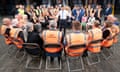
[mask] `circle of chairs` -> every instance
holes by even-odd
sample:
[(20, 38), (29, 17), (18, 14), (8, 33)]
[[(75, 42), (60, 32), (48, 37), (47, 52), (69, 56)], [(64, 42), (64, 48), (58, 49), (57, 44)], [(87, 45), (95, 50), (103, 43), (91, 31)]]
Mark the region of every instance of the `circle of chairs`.
[[(21, 49), (17, 48), (15, 44), (14, 43), (10, 43), (8, 49), (8, 53), (10, 56), (15, 55), (16, 60), (20, 61), (20, 62), (25, 58), (27, 58), (25, 66), (26, 69), (41, 69), (43, 62), (43, 60), (40, 52), (39, 52), (40, 54), (36, 55), (32, 54), (28, 51), (26, 50), (29, 49), (31, 50), (36, 49), (40, 47), (38, 44), (34, 43), (23, 43), (23, 49)], [(85, 69), (84, 67), (84, 63), (83, 59), (82, 54), (79, 56), (73, 57), (66, 53), (64, 49), (61, 50), (62, 52), (60, 63), (55, 57), (55, 61), (54, 59), (55, 62), (51, 64), (50, 61), (50, 59), (48, 55), (46, 59), (45, 62), (46, 60), (45, 69), (48, 70), (61, 70), (63, 65), (62, 65), (64, 57), (67, 64), (68, 70), (69, 72), (76, 71), (80, 71)], [(93, 65), (101, 62), (100, 55), (101, 55), (106, 59), (104, 60), (108, 60), (113, 54), (115, 47), (115, 45), (114, 45), (112, 46), (110, 47), (112, 48), (102, 48), (101, 52), (99, 53), (94, 53), (87, 51), (88, 55), (86, 58), (88, 65)], [(35, 58), (38, 62), (37, 61), (37, 65), (34, 66), (34, 62), (35, 63), (34, 61), (32, 65), (32, 60), (34, 60)], [(30, 65), (31, 63), (31, 67)], [(22, 57), (19, 57), (20, 56)]]

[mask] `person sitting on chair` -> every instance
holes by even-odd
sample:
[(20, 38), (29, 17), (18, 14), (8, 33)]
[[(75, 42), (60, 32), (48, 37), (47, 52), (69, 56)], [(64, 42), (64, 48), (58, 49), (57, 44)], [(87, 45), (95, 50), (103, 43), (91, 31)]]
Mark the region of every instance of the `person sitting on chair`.
[(66, 45), (65, 50), (67, 55), (73, 57), (82, 56), (86, 49), (86, 44), (87, 38), (86, 33), (85, 35), (82, 31), (81, 33), (81, 26), (79, 21), (74, 21), (72, 22), (72, 26), (73, 32), (71, 33), (66, 35)]
[(0, 34), (4, 36), (5, 38), (5, 43), (9, 45), (11, 42), (10, 35), (10, 31), (12, 27), (11, 24), (11, 20), (8, 18), (3, 18), (3, 25), (1, 25), (0, 30)]
[(102, 35), (102, 30), (100, 28), (100, 23), (97, 19), (96, 22), (95, 20), (92, 26), (92, 29), (88, 30), (88, 48), (87, 46), (88, 51), (92, 52), (93, 53), (98, 53), (102, 50), (101, 49)]
[(24, 43), (24, 37), (22, 27), (24, 23), (23, 19), (22, 21), (21, 19), (15, 27), (14, 25), (12, 29), (11, 27), (10, 34), (11, 39), (12, 37), (12, 43), (16, 45), (17, 48), (22, 49), (23, 48), (22, 44)]
[(112, 31), (112, 22), (108, 21), (105, 21), (104, 24), (104, 28), (102, 29), (103, 33), (103, 37), (102, 46), (106, 48), (110, 48), (112, 46), (113, 42), (113, 37), (114, 33)]
[(44, 46), (45, 54), (46, 56), (50, 56), (51, 60), (52, 63), (54, 59), (54, 57), (58, 57), (58, 61), (60, 61), (60, 59), (63, 45), (62, 47), (62, 41), (63, 37), (62, 32), (61, 32), (58, 30), (56, 30), (57, 25), (55, 21), (50, 21), (49, 28), (49, 30), (47, 30), (43, 31), (42, 36), (42, 37), (44, 41)]
[(42, 51), (41, 51), (43, 47), (43, 40), (40, 36), (39, 33), (35, 30), (34, 29), (33, 25), (29, 25), (28, 27), (27, 25), (27, 31), (26, 32), (28, 33), (24, 33), (25, 41), (25, 43), (34, 43), (38, 45), (39, 45), (40, 48), (31, 49), (27, 48), (26, 47), (26, 51), (30, 54), (35, 55), (41, 55), (42, 53)]

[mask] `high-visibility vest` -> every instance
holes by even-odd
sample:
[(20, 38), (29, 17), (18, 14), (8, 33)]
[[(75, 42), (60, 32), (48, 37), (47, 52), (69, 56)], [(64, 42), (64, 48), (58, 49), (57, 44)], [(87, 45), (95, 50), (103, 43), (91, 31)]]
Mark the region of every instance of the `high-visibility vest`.
[(71, 33), (66, 36), (67, 44), (67, 45), (65, 49), (66, 53), (70, 56), (74, 57), (75, 56), (81, 56), (86, 49), (86, 35), (82, 33)]
[(22, 29), (18, 28), (12, 28), (10, 32), (10, 37), (12, 38), (12, 42), (16, 45), (17, 48), (21, 49), (23, 46), (22, 47), (23, 42), (22, 38), (18, 37), (18, 36), (21, 30), (22, 32)]
[(111, 28), (113, 35), (114, 33), (113, 38), (113, 43), (117, 43), (118, 41), (118, 35), (120, 31), (118, 26), (117, 25), (113, 25)]
[(22, 15), (26, 14), (25, 13), (24, 9), (18, 9), (18, 13)]
[(5, 38), (5, 43), (8, 45), (12, 43), (12, 39), (7, 35), (9, 34), (5, 34), (6, 31), (9, 27), (5, 25), (2, 25), (0, 30), (0, 34), (4, 36)]
[(102, 45), (103, 47), (108, 48), (113, 45), (113, 38), (114, 32), (113, 34), (111, 28), (110, 28), (105, 29), (110, 31), (110, 34), (107, 38), (102, 41)]
[(102, 30), (98, 28), (94, 28), (96, 29), (92, 29), (87, 32), (89, 32), (90, 40), (87, 47), (88, 51), (92, 52), (93, 53), (99, 53), (101, 51), (101, 47), (102, 37)]
[(3, 35), (5, 34), (6, 30), (8, 27), (6, 25), (2, 25), (0, 30), (0, 34)]
[(36, 9), (35, 12), (38, 17), (40, 14), (40, 10)]
[(46, 30), (45, 32), (44, 30), (42, 35), (45, 45), (44, 43), (44, 48), (46, 52), (51, 53), (56, 53), (61, 51), (63, 46), (62, 46), (61, 42), (62, 38), (62, 33), (60, 31), (50, 30)]

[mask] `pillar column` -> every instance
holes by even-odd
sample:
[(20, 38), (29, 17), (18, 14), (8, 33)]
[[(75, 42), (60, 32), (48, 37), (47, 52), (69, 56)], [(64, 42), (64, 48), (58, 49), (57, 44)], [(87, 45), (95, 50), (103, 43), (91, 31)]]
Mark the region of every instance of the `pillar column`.
[(26, 0), (26, 4), (29, 5), (30, 5), (30, 0)]
[(30, 8), (30, 0), (26, 0), (27, 9), (29, 12)]
[(68, 0), (66, 0), (66, 5), (70, 4), (68, 2)]
[(65, 0), (62, 0), (62, 3), (64, 7), (65, 5)]
[(89, 4), (92, 4), (92, 0), (89, 0)]
[(88, 0), (86, 0), (85, 5), (88, 6)]
[(48, 0), (48, 6), (51, 6), (51, 0)]
[(97, 0), (93, 0), (95, 1), (92, 3), (97, 4)]
[(114, 12), (115, 6), (115, 0), (112, 0), (112, 10), (113, 8), (112, 13), (114, 15), (115, 10)]

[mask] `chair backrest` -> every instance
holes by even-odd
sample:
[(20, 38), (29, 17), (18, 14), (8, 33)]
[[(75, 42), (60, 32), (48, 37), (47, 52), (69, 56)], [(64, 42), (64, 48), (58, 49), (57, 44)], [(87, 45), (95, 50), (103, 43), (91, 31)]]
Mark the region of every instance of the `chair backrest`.
[(86, 49), (86, 44), (80, 44), (76, 45), (72, 45), (67, 48), (69, 49), (66, 49), (66, 52), (68, 56), (73, 57), (82, 56), (83, 53)]
[(68, 48), (71, 49), (75, 49), (86, 48), (86, 45), (85, 44), (82, 44), (78, 45), (72, 45)]
[(24, 43), (23, 46), (24, 48), (31, 49), (40, 48), (40, 46), (36, 43)]
[(54, 53), (52, 54), (60, 52), (62, 50), (63, 46), (60, 44), (45, 44), (44, 46), (44, 50), (48, 53)]
[(44, 48), (61, 48), (61, 45), (59, 44), (46, 44), (45, 43)]
[(103, 39), (98, 39), (100, 40), (95, 40), (90, 42), (90, 44), (99, 43), (103, 41)]

